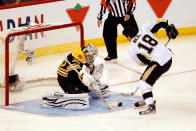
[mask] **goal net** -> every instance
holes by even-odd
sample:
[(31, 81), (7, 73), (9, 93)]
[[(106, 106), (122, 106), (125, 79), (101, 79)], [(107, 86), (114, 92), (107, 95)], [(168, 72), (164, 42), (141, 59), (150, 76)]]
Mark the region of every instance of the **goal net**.
[[(4, 105), (8, 106), (10, 104), (18, 103), (31, 100), (41, 98), (42, 93), (46, 93), (49, 91), (59, 90), (57, 79), (57, 69), (67, 54), (84, 45), (83, 26), (79, 23), (72, 23), (70, 24), (33, 24), (26, 26), (10, 29), (0, 32), (0, 94), (0, 105)], [(15, 82), (19, 80), (21, 83), (19, 84)], [(25, 86), (21, 88), (20, 84)]]

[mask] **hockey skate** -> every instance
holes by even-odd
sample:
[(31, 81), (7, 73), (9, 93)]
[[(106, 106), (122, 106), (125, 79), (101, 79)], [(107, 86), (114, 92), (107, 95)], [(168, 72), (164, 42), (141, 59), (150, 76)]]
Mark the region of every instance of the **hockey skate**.
[(103, 59), (107, 62), (117, 62), (117, 58), (112, 58), (108, 56), (109, 57), (107, 57)]
[(154, 103), (147, 106), (147, 109), (143, 111), (140, 111), (139, 114), (140, 115), (155, 114), (156, 112), (156, 101), (154, 101)]

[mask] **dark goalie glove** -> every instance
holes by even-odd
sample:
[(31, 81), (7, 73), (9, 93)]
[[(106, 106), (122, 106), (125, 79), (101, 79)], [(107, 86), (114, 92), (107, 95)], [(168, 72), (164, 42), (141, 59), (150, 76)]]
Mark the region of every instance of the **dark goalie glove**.
[(166, 32), (169, 39), (175, 39), (176, 38), (178, 34), (178, 30), (175, 28), (174, 24), (172, 24), (166, 27)]

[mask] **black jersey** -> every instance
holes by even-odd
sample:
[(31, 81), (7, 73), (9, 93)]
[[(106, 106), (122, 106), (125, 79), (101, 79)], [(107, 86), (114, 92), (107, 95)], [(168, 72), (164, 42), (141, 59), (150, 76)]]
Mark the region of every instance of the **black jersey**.
[(57, 73), (58, 74), (64, 77), (68, 77), (68, 74), (72, 72), (74, 73), (78, 73), (75, 71), (75, 69), (79, 71), (78, 72), (82, 69), (83, 64), (72, 56), (72, 54), (70, 54), (67, 56), (67, 60), (72, 64), (70, 66), (69, 63), (66, 62), (66, 60), (63, 60), (63, 61), (58, 68)]

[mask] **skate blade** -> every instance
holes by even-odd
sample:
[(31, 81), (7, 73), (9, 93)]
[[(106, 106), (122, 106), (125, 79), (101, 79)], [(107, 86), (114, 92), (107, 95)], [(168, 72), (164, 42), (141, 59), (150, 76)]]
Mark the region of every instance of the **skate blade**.
[(139, 107), (135, 107), (134, 105), (133, 109), (145, 109), (146, 108), (145, 104), (144, 106)]
[(156, 111), (153, 111), (151, 112), (146, 113), (144, 112), (139, 112), (139, 115), (150, 115), (153, 114), (151, 115), (156, 114)]

